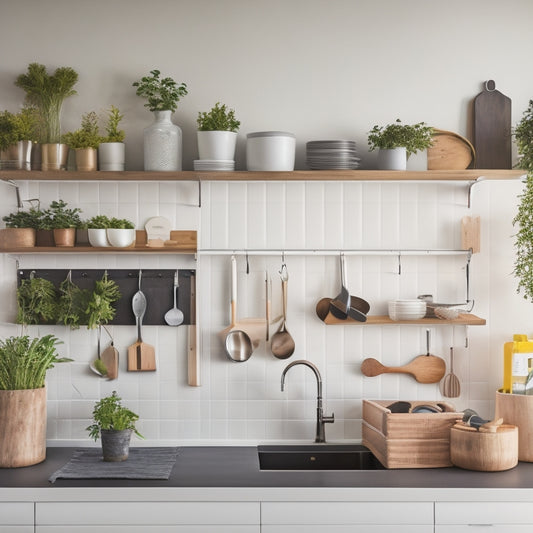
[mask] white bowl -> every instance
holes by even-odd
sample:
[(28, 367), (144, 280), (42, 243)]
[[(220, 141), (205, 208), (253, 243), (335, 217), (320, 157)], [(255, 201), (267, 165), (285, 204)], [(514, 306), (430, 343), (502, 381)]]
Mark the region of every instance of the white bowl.
[(107, 238), (109, 242), (112, 247), (127, 247), (132, 245), (135, 241), (136, 233), (135, 229), (123, 229), (107, 228)]
[(96, 247), (109, 247), (110, 245), (107, 239), (106, 229), (99, 229), (89, 228), (88, 231), (88, 239), (91, 246)]
[(246, 163), (248, 171), (293, 171), (295, 160), (295, 136), (291, 133), (276, 131), (266, 131), (264, 132), (255, 132), (247, 134), (246, 151)]
[(426, 302), (419, 300), (395, 300), (389, 301), (388, 308), (389, 316), (393, 321), (408, 320), (417, 320), (423, 318), (426, 313)]

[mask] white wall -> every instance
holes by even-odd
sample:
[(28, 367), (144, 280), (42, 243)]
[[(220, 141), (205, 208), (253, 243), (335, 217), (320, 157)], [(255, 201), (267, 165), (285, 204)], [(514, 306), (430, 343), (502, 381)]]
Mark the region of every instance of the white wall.
[[(184, 132), (184, 169), (190, 169), (196, 156), (195, 124), (197, 113), (221, 101), (235, 108), (241, 123), (237, 167), (243, 169), (246, 132), (273, 129), (293, 131), (298, 139), (297, 166), (303, 169), (306, 140), (346, 137), (357, 141), (364, 168), (373, 168), (375, 155), (366, 152), (366, 133), (372, 126), (400, 118), (406, 122), (421, 121), (468, 136), (470, 132), (470, 103), (488, 78), (513, 101), (513, 125), (519, 120), (531, 96), (533, 76), (529, 71), (531, 1), (453, 1), (247, 0), (127, 1), (3, 0), (0, 44), (4, 52), (0, 73), (0, 108), (15, 111), (24, 95), (12, 82), (33, 60), (51, 67), (70, 65), (79, 72), (78, 95), (66, 101), (63, 114), (64, 130), (76, 128), (82, 113), (117, 104), (126, 115), (127, 168), (142, 169), (142, 130), (152, 119), (130, 84), (155, 67), (190, 87), (173, 118)], [(486, 327), (469, 327), (470, 349), (461, 349), (463, 328), (435, 328), (433, 350), (445, 356), (450, 342), (456, 344), (464, 392), (457, 406), (471, 406), (490, 417), (494, 390), (500, 385), (502, 344), (516, 332), (531, 333), (532, 306), (514, 294), (512, 224), (520, 182), (483, 183), (474, 187), (473, 209), (466, 209), (464, 189), (432, 185), (298, 185), (262, 184), (206, 185), (201, 221), (197, 208), (177, 205), (194, 197), (194, 192), (182, 185), (99, 184), (26, 184), (22, 197), (41, 196), (44, 202), (60, 197), (83, 208), (87, 217), (98, 212), (131, 216), (140, 228), (150, 214), (168, 216), (176, 229), (199, 226), (203, 247), (235, 246), (222, 231), (215, 239), (209, 225), (213, 218), (233, 229), (246, 219), (250, 235), (235, 234), (239, 244), (283, 247), (296, 238), (292, 207), (320, 215), (308, 217), (302, 231), (306, 238), (334, 246), (389, 245), (390, 233), (374, 235), (366, 224), (370, 219), (395, 232), (392, 240), (402, 246), (420, 243), (427, 247), (457, 244), (459, 219), (464, 213), (483, 216), (482, 252), (472, 260), (474, 312), (489, 319)], [(151, 328), (147, 336), (157, 345), (160, 371), (153, 375), (132, 376), (123, 371), (117, 384), (103, 382), (87, 373), (87, 363), (94, 355), (92, 333), (52, 329), (66, 341), (65, 350), (75, 356), (76, 362), (50, 372), (49, 437), (58, 441), (85, 438), (84, 428), (94, 400), (115, 387), (143, 417), (143, 430), (151, 440), (221, 440), (312, 437), (313, 428), (313, 384), (309, 376), (292, 369), (286, 395), (278, 390), (282, 365), (262, 347), (245, 366), (228, 363), (214, 335), (227, 321), (227, 259), (202, 257), (200, 261), (204, 387), (197, 390), (186, 386), (184, 339), (181, 329)], [(335, 291), (339, 280), (334, 259), (290, 259), (290, 326), (297, 339), (298, 355), (317, 361), (326, 379), (327, 410), (335, 410), (338, 420), (328, 431), (336, 439), (359, 437), (360, 397), (439, 398), (437, 387), (419, 386), (405, 376), (362, 379), (357, 366), (370, 353), (390, 364), (399, 364), (424, 351), (424, 331), (418, 328), (327, 329), (314, 318), (314, 301)], [(386, 259), (362, 264), (353, 259), (348, 273), (353, 285), (372, 279), (371, 304), (378, 310), (395, 291), (419, 294), (422, 284), (438, 289), (443, 297), (461, 297), (462, 265), (418, 261), (404, 266), (405, 276), (399, 282)], [(21, 257), (21, 266), (176, 266), (170, 258), (62, 257)], [(1, 293), (10, 302), (14, 296), (15, 263), (12, 258), (3, 258)], [(240, 305), (244, 313), (256, 310), (255, 284), (242, 273), (241, 281), (249, 298)], [(14, 194), (9, 186), (0, 184), (2, 215), (15, 209)], [(256, 259), (251, 264), (257, 278), (266, 265), (274, 278), (279, 267), (277, 260)], [(135, 333), (118, 327), (113, 330), (123, 351)], [(290, 213), (281, 220), (259, 217), (272, 211)], [(339, 205), (344, 205), (343, 220), (331, 216)], [(10, 320), (13, 304), (2, 312), (3, 321)], [(242, 199), (252, 199), (257, 211), (247, 208)], [(12, 334), (18, 330), (5, 324), (1, 333)], [(334, 233), (337, 220), (344, 227), (341, 234)], [(397, 198), (404, 207), (392, 209)], [(218, 218), (231, 209), (231, 218)], [(261, 239), (251, 231), (261, 229)]]

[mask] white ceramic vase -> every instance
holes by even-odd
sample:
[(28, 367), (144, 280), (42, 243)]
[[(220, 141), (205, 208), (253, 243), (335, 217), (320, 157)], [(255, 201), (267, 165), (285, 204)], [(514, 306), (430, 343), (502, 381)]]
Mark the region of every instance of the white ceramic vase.
[(171, 110), (164, 111), (154, 111), (154, 122), (144, 130), (143, 134), (144, 138), (144, 171), (180, 171), (182, 168), (182, 132), (180, 128), (171, 122)]
[(106, 142), (100, 144), (98, 148), (98, 163), (100, 171), (124, 171), (125, 161), (125, 144), (121, 142)]
[(397, 147), (399, 148), (387, 149), (379, 149), (377, 159), (377, 165), (379, 170), (406, 170), (407, 164), (406, 147)]
[(234, 160), (237, 137), (237, 133), (229, 131), (197, 131), (198, 149), (200, 160)]

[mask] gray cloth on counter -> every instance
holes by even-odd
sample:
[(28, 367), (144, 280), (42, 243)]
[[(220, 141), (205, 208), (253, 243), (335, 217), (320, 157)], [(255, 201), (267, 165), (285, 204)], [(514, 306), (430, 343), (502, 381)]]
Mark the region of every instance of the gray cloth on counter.
[(130, 449), (128, 459), (121, 462), (103, 462), (101, 448), (82, 448), (75, 451), (69, 462), (52, 474), (49, 480), (52, 484), (58, 479), (168, 479), (177, 457), (178, 447), (139, 447)]

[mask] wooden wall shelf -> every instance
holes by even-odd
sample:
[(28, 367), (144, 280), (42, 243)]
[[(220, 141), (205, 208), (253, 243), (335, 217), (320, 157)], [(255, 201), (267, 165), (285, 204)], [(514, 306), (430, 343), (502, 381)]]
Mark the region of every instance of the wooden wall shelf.
[(324, 323), (328, 325), (415, 325), (421, 326), (432, 325), (451, 325), (480, 326), (486, 325), (486, 320), (469, 313), (459, 314), (458, 319), (447, 320), (436, 318), (425, 318), (417, 320), (399, 321), (393, 321), (386, 315), (369, 315), (366, 322), (359, 322), (349, 318), (342, 320), (336, 318), (329, 313), (324, 320)]

